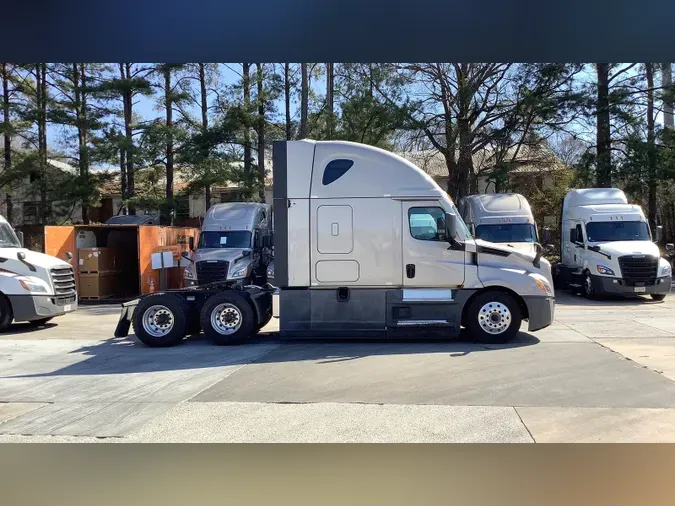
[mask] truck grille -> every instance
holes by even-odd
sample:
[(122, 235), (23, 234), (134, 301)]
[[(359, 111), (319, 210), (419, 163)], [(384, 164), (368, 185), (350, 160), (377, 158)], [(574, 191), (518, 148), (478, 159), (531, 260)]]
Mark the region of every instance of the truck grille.
[(647, 255), (630, 255), (619, 257), (618, 259), (622, 274), (623, 279), (630, 285), (639, 285), (654, 284), (657, 275), (659, 258)]
[(60, 298), (64, 296), (68, 297), (74, 295), (76, 292), (75, 276), (72, 267), (68, 266), (69, 267), (60, 267), (51, 269), (50, 272), (55, 291), (55, 295)]
[(221, 281), (225, 281), (227, 279), (229, 263), (228, 261), (217, 260), (219, 261), (200, 261), (196, 263), (197, 271), (197, 280), (200, 285)]

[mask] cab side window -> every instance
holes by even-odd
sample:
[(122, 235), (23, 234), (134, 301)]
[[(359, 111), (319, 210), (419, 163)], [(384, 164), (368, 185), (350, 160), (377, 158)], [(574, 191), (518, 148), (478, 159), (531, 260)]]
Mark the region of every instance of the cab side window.
[(409, 227), (411, 235), (414, 239), (430, 241), (445, 241), (445, 213), (441, 207), (415, 207), (409, 209)]

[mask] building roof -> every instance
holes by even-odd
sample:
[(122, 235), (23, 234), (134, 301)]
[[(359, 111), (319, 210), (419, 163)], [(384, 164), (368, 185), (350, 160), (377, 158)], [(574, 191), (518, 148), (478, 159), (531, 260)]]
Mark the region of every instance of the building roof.
[[(542, 145), (536, 147), (532, 146), (522, 145), (516, 155), (516, 147), (510, 147), (503, 159), (510, 160), (515, 156), (513, 172), (525, 173), (565, 169), (565, 167), (561, 160), (552, 153), (549, 149)], [(421, 168), (432, 177), (448, 177), (448, 168), (443, 154), (436, 149), (411, 152), (399, 152), (398, 154)], [(476, 172), (488, 170), (495, 166), (497, 153), (491, 148), (486, 148), (473, 154), (473, 164)]]

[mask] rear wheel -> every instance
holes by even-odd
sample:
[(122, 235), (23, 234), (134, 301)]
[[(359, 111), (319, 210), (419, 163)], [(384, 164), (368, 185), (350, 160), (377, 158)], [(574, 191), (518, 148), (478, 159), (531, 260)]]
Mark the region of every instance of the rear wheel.
[(7, 330), (11, 324), (13, 320), (13, 312), (11, 304), (7, 298), (2, 294), (0, 294), (0, 332), (3, 332)]
[(150, 347), (166, 347), (178, 344), (186, 334), (188, 325), (188, 317), (190, 310), (188, 303), (181, 297), (177, 295), (168, 293), (147, 296), (140, 301), (134, 312), (133, 319), (133, 325), (134, 331), (139, 340)]
[(662, 301), (665, 299), (666, 295), (667, 294), (650, 294), (651, 298), (656, 301)]
[(519, 331), (522, 318), (520, 307), (513, 297), (503, 292), (492, 291), (480, 294), (472, 301), (467, 309), (466, 320), (466, 328), (475, 341), (488, 344), (499, 344), (507, 342), (513, 339)]
[(251, 305), (245, 297), (235, 291), (225, 291), (210, 297), (205, 303), (201, 311), (200, 318), (201, 326), (204, 334), (216, 344), (223, 345), (239, 344), (247, 340), (257, 330), (255, 314)]

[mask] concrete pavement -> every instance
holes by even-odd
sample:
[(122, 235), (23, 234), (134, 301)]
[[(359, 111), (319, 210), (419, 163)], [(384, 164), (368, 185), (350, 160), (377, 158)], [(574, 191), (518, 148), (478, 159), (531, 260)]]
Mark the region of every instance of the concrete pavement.
[[(90, 442), (160, 441), (217, 442), (476, 442), (675, 441), (675, 342), (674, 295), (659, 304), (646, 299), (591, 302), (562, 292), (558, 297), (555, 324), (531, 335), (523, 331), (513, 344), (485, 347), (466, 342), (422, 343), (323, 342), (304, 341), (283, 343), (264, 336), (248, 346), (216, 347), (198, 337), (171, 349), (148, 349), (133, 339), (110, 339), (119, 313), (116, 306), (85, 307), (39, 330), (19, 325), (0, 337), (0, 441), (69, 441)], [(275, 331), (275, 319), (265, 331)]]

